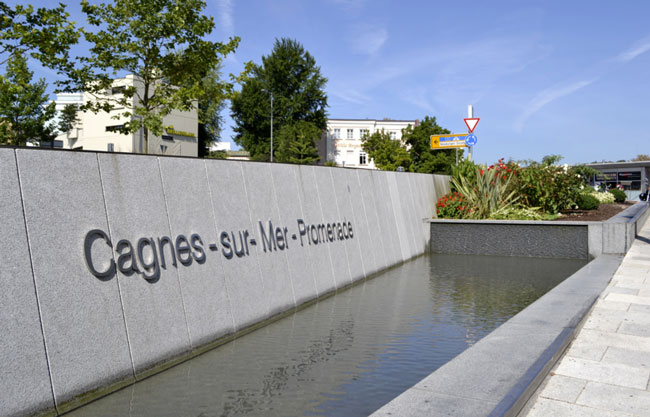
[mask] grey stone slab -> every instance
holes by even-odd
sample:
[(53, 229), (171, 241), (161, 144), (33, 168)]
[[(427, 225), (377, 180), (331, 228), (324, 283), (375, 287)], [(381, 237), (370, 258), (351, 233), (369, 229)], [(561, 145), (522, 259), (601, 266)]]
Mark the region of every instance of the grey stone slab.
[[(151, 245), (143, 245), (142, 258), (136, 255), (138, 272), (126, 274), (118, 270), (117, 274), (132, 357), (136, 374), (140, 373), (162, 361), (187, 351), (191, 348), (185, 311), (180, 287), (178, 267), (161, 268), (162, 258), (157, 259)], [(166, 236), (175, 239), (171, 234), (158, 159), (146, 156), (130, 155), (100, 154), (98, 156), (110, 232), (117, 249), (119, 240), (128, 240), (138, 254), (141, 238), (153, 240), (158, 250), (161, 246), (157, 240)], [(145, 268), (144, 264), (154, 264), (152, 268)], [(120, 254), (129, 253), (126, 247)], [(133, 256), (127, 264), (133, 265)], [(156, 259), (160, 265), (156, 268)]]
[(584, 359), (571, 357), (564, 357), (555, 370), (555, 374), (563, 375), (576, 378), (636, 389), (643, 390), (647, 387), (650, 371), (646, 369), (613, 363), (606, 363)]
[(576, 403), (591, 407), (619, 412), (627, 413), (638, 416), (645, 416), (649, 415), (650, 405), (650, 392), (598, 383), (589, 382), (578, 399)]
[(588, 258), (588, 230), (586, 225), (558, 225), (502, 223), (498, 221), (486, 222), (474, 222), (470, 221), (458, 222), (437, 220), (431, 223), (431, 231), (433, 238), (431, 244), (431, 250), (436, 253), (478, 254), (483, 255), (526, 256), (569, 258)]
[(609, 347), (602, 358), (602, 361), (608, 363), (615, 363), (648, 369), (650, 369), (650, 352), (646, 352), (614, 347)]
[[(85, 235), (91, 230), (99, 229), (109, 233), (96, 154), (53, 152), (30, 150), (16, 150), (30, 249), (55, 400), (58, 405), (80, 394), (119, 380), (134, 378), (117, 278), (101, 280), (92, 275), (85, 264), (83, 252)], [(95, 241), (92, 247), (93, 262), (97, 268), (106, 268), (113, 256), (108, 246)]]
[[(178, 158), (160, 158), (159, 161), (171, 233), (170, 237), (175, 240), (178, 235), (183, 235), (190, 239), (195, 233), (201, 239), (205, 260), (200, 263), (195, 260), (188, 265), (184, 265), (177, 261), (177, 268), (171, 264), (171, 259), (166, 259), (167, 269), (178, 271), (191, 343), (194, 348), (234, 331), (234, 324), (222, 264), (222, 257), (219, 251), (218, 238), (204, 161)], [(209, 247), (212, 243), (216, 244), (216, 250)], [(167, 258), (171, 257), (170, 252), (165, 252)]]
[(377, 199), (374, 191), (373, 178), (371, 172), (367, 170), (356, 170), (359, 180), (360, 185), (361, 201), (366, 214), (368, 235), (370, 236), (371, 248), (375, 257), (375, 268), (367, 270), (368, 275), (388, 267), (388, 256), (385, 243), (387, 233), (383, 229), (379, 219)]
[[(253, 230), (256, 241), (255, 247), (264, 285), (265, 291), (269, 300), (270, 314), (275, 314), (296, 306), (296, 301), (286, 253), (293, 245), (292, 235), (298, 233), (298, 229), (296, 220), (287, 223), (281, 222), (270, 166), (266, 163), (254, 164), (247, 163), (243, 164), (247, 198)], [(283, 241), (277, 242), (277, 229)]]
[(343, 221), (351, 221), (353, 225), (353, 238), (344, 241), (345, 249), (348, 256), (351, 277), (353, 281), (366, 277), (366, 264), (370, 268), (374, 260), (374, 254), (368, 250), (370, 247), (370, 236), (368, 233), (366, 219), (360, 201), (360, 193), (358, 179), (356, 172), (358, 170), (346, 169), (331, 170), (338, 209)]
[(417, 389), (412, 389), (407, 391), (389, 403), (373, 413), (370, 417), (398, 416), (402, 417), (437, 416), (462, 417), (462, 416), (473, 417), (483, 415), (488, 415), (492, 409), (496, 406), (496, 403), (488, 401), (468, 399), (461, 396), (447, 395), (435, 393)]
[[(270, 312), (270, 301), (261, 276), (261, 272), (257, 257), (257, 252), (251, 244), (250, 240), (255, 232), (250, 216), (242, 163), (233, 161), (206, 160), (206, 165), (211, 199), (218, 232), (220, 237), (218, 242), (223, 261), (222, 264), (236, 329), (240, 329), (269, 316)], [(231, 247), (224, 246), (224, 241)]]
[(600, 408), (595, 408), (548, 399), (543, 398), (538, 400), (530, 410), (527, 416), (532, 417), (546, 417), (553, 416), (558, 417), (562, 416), (571, 417), (629, 417), (629, 415), (624, 416), (618, 413), (604, 410)]
[[(323, 213), (323, 218), (320, 222), (329, 223), (342, 222), (347, 213), (341, 213), (338, 208), (335, 189), (332, 178), (331, 168), (314, 166), (313, 169)], [(352, 282), (352, 277), (349, 264), (349, 260), (345, 241), (338, 240), (325, 244), (330, 250), (332, 265), (336, 281), (338, 287), (344, 286)], [(357, 262), (353, 258), (352, 262)]]
[(422, 210), (418, 201), (418, 192), (414, 184), (414, 178), (417, 174), (407, 173), (403, 173), (397, 176), (398, 184), (399, 184), (401, 180), (404, 185), (403, 187), (399, 187), (401, 198), (405, 203), (407, 216), (406, 220), (411, 230), (412, 236), (412, 244), (413, 256), (416, 256), (424, 252), (424, 246), (425, 246), (421, 228), (422, 222), (422, 218), (421, 214)]
[[(397, 173), (393, 172), (386, 172), (387, 188), (394, 215), (401, 247), (402, 251), (402, 260), (409, 260), (414, 254), (412, 229), (409, 226), (407, 219), (406, 204), (401, 197), (399, 187), (403, 183), (398, 184), (397, 179)], [(406, 191), (402, 190), (402, 194)]]
[(37, 411), (54, 408), (54, 404), (36, 295), (30, 260), (14, 150), (10, 149), (0, 149), (0, 237), (0, 289), (0, 323), (2, 323), (2, 336), (0, 340), (0, 364), (2, 364), (2, 377), (0, 377), (0, 412), (4, 415), (29, 415)]
[[(285, 164), (272, 164), (271, 171), (281, 224), (286, 225), (291, 231), (290, 235), (289, 248), (285, 253), (287, 257), (290, 274), (297, 306), (318, 296), (319, 292), (315, 283), (312, 254), (309, 246), (305, 241), (301, 246), (298, 231), (298, 219), (305, 219), (302, 201), (303, 197), (298, 181), (299, 167)], [(292, 238), (296, 234), (296, 239)]]
[[(306, 224), (317, 224), (330, 218), (332, 212), (329, 204), (326, 208), (321, 204), (321, 200), (318, 189), (315, 172), (313, 166), (299, 166), (297, 173), (302, 206), (303, 218)], [(336, 289), (339, 285), (339, 281), (334, 272), (330, 246), (332, 244), (318, 245), (311, 245), (308, 240), (302, 243), (310, 254), (316, 287), (319, 295), (321, 295)], [(325, 216), (324, 209), (326, 209), (329, 216)]]
[(383, 171), (373, 171), (372, 174), (374, 191), (376, 198), (376, 203), (379, 219), (382, 229), (383, 235), (382, 237), (388, 258), (388, 264), (393, 265), (405, 260), (400, 235), (398, 232), (398, 224), (394, 213), (392, 201), (388, 184), (388, 173)]
[(568, 402), (575, 403), (575, 402), (585, 386), (587, 382), (586, 380), (579, 379), (558, 375), (553, 375), (541, 391), (540, 397), (543, 397)]

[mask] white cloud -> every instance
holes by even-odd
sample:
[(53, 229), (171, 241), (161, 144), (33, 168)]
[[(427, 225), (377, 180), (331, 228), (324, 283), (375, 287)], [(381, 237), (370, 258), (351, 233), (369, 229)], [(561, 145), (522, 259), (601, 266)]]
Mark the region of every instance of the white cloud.
[(361, 54), (375, 55), (378, 52), (388, 39), (388, 31), (384, 28), (368, 26), (362, 26), (355, 32), (351, 41), (352, 50)]
[(541, 92), (528, 103), (522, 115), (517, 120), (514, 125), (514, 131), (521, 132), (525, 123), (531, 116), (550, 103), (561, 98), (572, 94), (596, 81), (599, 77), (589, 79), (580, 81), (569, 84), (547, 89)]
[(332, 95), (341, 99), (348, 102), (355, 104), (365, 104), (369, 101), (369, 97), (359, 92), (353, 90), (347, 89), (343, 90), (335, 90), (331, 92)]
[(232, 0), (216, 0), (216, 4), (219, 14), (219, 19), (221, 27), (222, 32), (228, 35), (232, 36), (234, 33), (234, 9), (233, 5)]
[(650, 50), (650, 36), (648, 36), (642, 39), (641, 39), (636, 42), (629, 48), (618, 55), (614, 60), (621, 62), (628, 62), (632, 60), (638, 56)]

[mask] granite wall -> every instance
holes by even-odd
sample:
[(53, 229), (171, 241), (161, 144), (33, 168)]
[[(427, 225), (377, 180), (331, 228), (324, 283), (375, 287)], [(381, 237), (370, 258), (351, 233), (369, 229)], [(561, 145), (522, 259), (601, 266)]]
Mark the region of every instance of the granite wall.
[(436, 199), (448, 191), (448, 178), (443, 176), (291, 165), (116, 154), (0, 148), (0, 297), (0, 361), (2, 365), (0, 415), (58, 414), (157, 371), (161, 364), (188, 358), (210, 343), (425, 252), (429, 243), (429, 223)]

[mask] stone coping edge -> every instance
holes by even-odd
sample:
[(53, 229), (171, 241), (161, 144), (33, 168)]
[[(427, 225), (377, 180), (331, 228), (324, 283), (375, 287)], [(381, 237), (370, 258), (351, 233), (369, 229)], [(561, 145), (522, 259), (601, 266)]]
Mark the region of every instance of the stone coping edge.
[(374, 413), (372, 417), (389, 416), (424, 416), (429, 414), (480, 417), (515, 416), (535, 391), (570, 343), (581, 323), (611, 279), (622, 261), (623, 255), (603, 255), (596, 258), (485, 337)]

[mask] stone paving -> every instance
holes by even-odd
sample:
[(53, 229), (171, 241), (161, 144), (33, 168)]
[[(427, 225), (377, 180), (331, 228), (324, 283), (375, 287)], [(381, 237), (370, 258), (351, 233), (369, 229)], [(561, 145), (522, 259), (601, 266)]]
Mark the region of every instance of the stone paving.
[(650, 416), (650, 219), (642, 229), (607, 288), (601, 295), (572, 344), (520, 415), (529, 417), (566, 416), (578, 417), (587, 416)]

